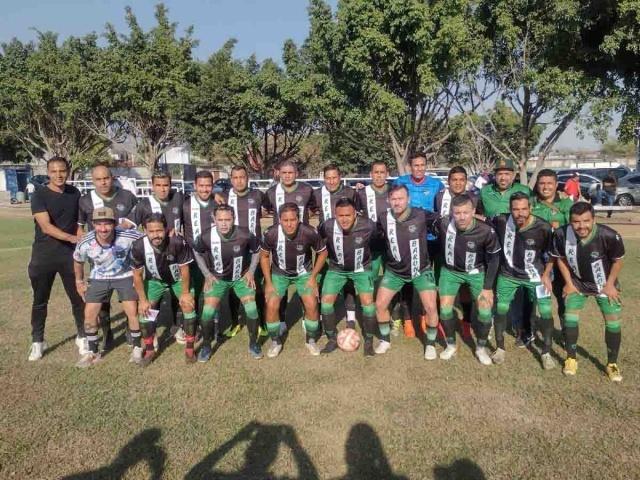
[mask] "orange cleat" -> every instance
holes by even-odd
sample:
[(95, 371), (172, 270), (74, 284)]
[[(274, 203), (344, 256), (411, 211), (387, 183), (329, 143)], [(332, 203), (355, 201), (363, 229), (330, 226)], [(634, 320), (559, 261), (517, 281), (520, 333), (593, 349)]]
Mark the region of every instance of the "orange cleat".
[(416, 336), (415, 330), (414, 328), (412, 319), (405, 319), (404, 322), (403, 326), (404, 332), (405, 337), (410, 338), (415, 338)]

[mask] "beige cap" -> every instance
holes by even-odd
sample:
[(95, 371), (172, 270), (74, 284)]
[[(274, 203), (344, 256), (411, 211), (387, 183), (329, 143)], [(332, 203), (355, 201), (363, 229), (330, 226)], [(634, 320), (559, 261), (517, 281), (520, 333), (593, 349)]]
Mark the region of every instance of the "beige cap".
[(106, 220), (115, 221), (115, 217), (114, 213), (112, 209), (108, 207), (99, 207), (94, 210), (92, 214), (92, 221), (94, 222), (102, 220)]

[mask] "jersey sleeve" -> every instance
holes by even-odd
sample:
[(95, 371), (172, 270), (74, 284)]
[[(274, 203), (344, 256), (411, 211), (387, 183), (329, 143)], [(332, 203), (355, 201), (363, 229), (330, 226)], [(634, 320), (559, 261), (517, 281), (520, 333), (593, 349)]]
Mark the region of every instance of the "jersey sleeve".
[(614, 231), (610, 231), (606, 243), (607, 247), (607, 251), (611, 259), (615, 260), (622, 259), (625, 254), (625, 250), (622, 238), (618, 233)]
[(201, 234), (193, 243), (193, 247), (192, 247), (194, 251), (203, 254), (201, 253), (206, 253), (207, 249), (207, 247), (203, 239), (204, 235), (206, 234)]
[(88, 260), (87, 249), (87, 245), (86, 243), (81, 241), (82, 242), (78, 243), (75, 249), (73, 254), (73, 258), (76, 262), (83, 263), (87, 261)]
[(545, 244), (543, 252), (544, 255), (551, 255), (551, 254), (553, 247), (553, 230), (550, 224), (547, 223), (545, 226)]
[(485, 245), (485, 250), (490, 254), (496, 254), (501, 250), (501, 246), (499, 241), (498, 236), (494, 228), (490, 227), (489, 233), (488, 233)]
[(313, 248), (315, 252), (320, 252), (326, 249), (326, 244), (325, 240), (321, 237), (319, 233), (314, 230), (312, 230), (312, 238)]
[(326, 238), (327, 233), (326, 232), (326, 222), (322, 222), (318, 227), (318, 233), (322, 238)]
[(249, 246), (251, 253), (255, 253), (259, 251), (260, 247), (260, 242), (257, 236), (251, 234), (249, 238)]
[(274, 248), (272, 236), (272, 230), (267, 230), (263, 236), (263, 238), (261, 242), (260, 243), (260, 249), (265, 251), (267, 252), (271, 252)]
[[(47, 206), (45, 201), (43, 197), (44, 197), (43, 192), (37, 189), (31, 197), (31, 210), (32, 214), (47, 212)], [(49, 188), (47, 187), (41, 187), (44, 188)]]
[(566, 256), (565, 251), (565, 228), (559, 228), (554, 231), (552, 238), (552, 244), (550, 252), (550, 255), (557, 258), (563, 258)]
[(175, 236), (177, 237), (172, 237), (178, 245), (177, 251), (176, 260), (179, 265), (185, 265), (193, 262), (193, 255), (191, 249), (181, 237)]
[(128, 191), (127, 192), (129, 193), (128, 197), (128, 201), (127, 201), (129, 209), (129, 213), (134, 209), (138, 202), (138, 198), (132, 193)]
[(86, 197), (81, 197), (79, 201), (78, 218), (77, 224), (82, 225), (86, 225), (88, 220), (88, 215), (86, 205), (85, 206), (86, 201)]
[(136, 241), (132, 246), (131, 250), (131, 254), (132, 262), (134, 269), (140, 269), (145, 266), (145, 262), (144, 247), (142, 241)]

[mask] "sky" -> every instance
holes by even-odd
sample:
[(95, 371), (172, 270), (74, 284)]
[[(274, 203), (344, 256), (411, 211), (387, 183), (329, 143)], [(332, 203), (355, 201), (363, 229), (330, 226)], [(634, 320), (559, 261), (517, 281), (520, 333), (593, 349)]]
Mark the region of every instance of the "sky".
[[(303, 42), (308, 32), (307, 0), (164, 0), (171, 20), (178, 23), (179, 32), (190, 26), (194, 26), (194, 37), (200, 41), (194, 56), (203, 60), (223, 45), (226, 40), (233, 38), (237, 39), (235, 54), (240, 59), (255, 53), (259, 61), (269, 57), (280, 60), (283, 42), (287, 39), (292, 39), (299, 44)], [(53, 31), (59, 33), (61, 38), (73, 35), (78, 36), (91, 32), (102, 33), (107, 22), (114, 24), (118, 31), (126, 31), (124, 12), (126, 6), (130, 5), (143, 28), (148, 30), (154, 23), (154, 7), (157, 0), (0, 0), (0, 42), (5, 42), (15, 37), (23, 41), (35, 38), (35, 29), (41, 31)], [(596, 149), (600, 144), (590, 136), (579, 139), (572, 125), (559, 140), (555, 148), (585, 149)], [(334, 7), (338, 0), (330, 0)]]

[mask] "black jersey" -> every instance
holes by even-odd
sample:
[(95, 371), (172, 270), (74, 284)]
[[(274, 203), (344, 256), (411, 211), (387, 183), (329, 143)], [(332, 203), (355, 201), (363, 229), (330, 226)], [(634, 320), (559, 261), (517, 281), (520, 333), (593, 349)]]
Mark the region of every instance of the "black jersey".
[(439, 238), (445, 266), (451, 270), (473, 274), (486, 271), (489, 256), (497, 254), (501, 248), (495, 230), (489, 225), (475, 218), (471, 227), (464, 231), (457, 229), (453, 220), (444, 219), (439, 222)]
[(510, 214), (503, 214), (492, 218), (491, 222), (497, 232), (502, 248), (502, 258), (500, 273), (518, 279), (539, 282), (545, 266), (545, 258), (548, 258), (552, 241), (552, 229), (549, 223), (533, 215), (533, 222), (528, 226), (517, 230), (515, 222)]
[(180, 270), (180, 266), (188, 264), (193, 261), (191, 250), (186, 244), (183, 238), (179, 236), (166, 237), (164, 244), (160, 249), (154, 247), (146, 235), (134, 241), (131, 251), (134, 269), (145, 268), (145, 278), (157, 280), (170, 284), (181, 280)]
[(384, 234), (387, 260), (384, 267), (401, 278), (414, 278), (430, 267), (431, 263), (427, 249), (427, 234), (433, 227), (437, 214), (418, 208), (411, 208), (408, 217), (404, 220), (398, 220), (391, 211), (381, 217), (378, 223)]
[(566, 258), (571, 271), (572, 280), (577, 289), (584, 294), (596, 295), (600, 293), (608, 278), (613, 261), (623, 258), (625, 254), (625, 249), (621, 236), (613, 229), (604, 225), (595, 224), (591, 236), (583, 241), (579, 239), (570, 224), (554, 230), (553, 245), (551, 254), (556, 257)]
[(137, 197), (130, 191), (115, 187), (114, 195), (110, 198), (106, 198), (101, 196), (94, 190), (81, 197), (79, 201), (79, 207), (78, 224), (82, 226), (86, 226), (88, 232), (94, 229), (92, 221), (92, 217), (94, 209), (102, 207), (107, 207), (112, 209), (116, 218), (116, 223), (119, 223), (120, 219), (126, 218), (134, 208), (138, 201)]
[(180, 232), (183, 224), (183, 213), (184, 195), (180, 192), (171, 191), (167, 200), (165, 201), (158, 200), (154, 195), (141, 199), (129, 215), (128, 218), (139, 227), (143, 225), (144, 220), (153, 213), (163, 213), (167, 222), (167, 231), (175, 230), (176, 232)]
[[(451, 202), (457, 195), (452, 194), (449, 189), (450, 188), (445, 188), (436, 194), (435, 201), (435, 211), (442, 217), (449, 217), (452, 211), (451, 206)], [(470, 192), (464, 192), (471, 200), (474, 208), (477, 208), (478, 202), (478, 198), (474, 193)]]
[(199, 236), (210, 231), (213, 225), (213, 215), (215, 210), (216, 204), (212, 196), (206, 203), (200, 200), (195, 193), (188, 198), (186, 198), (183, 204), (183, 216), (184, 224), (183, 226), (184, 236), (188, 244), (193, 248), (195, 242)]
[(225, 202), (234, 209), (234, 218), (235, 225), (247, 228), (256, 236), (259, 238), (261, 237), (261, 227), (260, 223), (261, 217), (261, 210), (264, 203), (264, 193), (256, 189), (251, 189), (242, 194), (237, 194), (233, 189), (221, 194)]
[(315, 209), (315, 202), (313, 194), (313, 189), (309, 184), (302, 182), (296, 182), (294, 190), (289, 191), (280, 183), (274, 185), (267, 190), (265, 197), (264, 208), (273, 214), (273, 224), (275, 225), (279, 223), (278, 212), (280, 207), (285, 203), (292, 202), (298, 205), (301, 223), (309, 224), (309, 217), (310, 211)]
[(208, 231), (203, 233), (196, 241), (194, 247), (195, 251), (204, 255), (208, 264), (216, 278), (227, 281), (234, 281), (240, 279), (247, 271), (250, 265), (252, 254), (258, 252), (259, 244), (257, 239), (247, 228), (235, 226), (228, 237), (221, 235), (215, 226)]
[(335, 207), (338, 200), (342, 198), (347, 198), (352, 200), (356, 207), (356, 212), (358, 208), (356, 191), (352, 188), (348, 186), (340, 185), (338, 189), (334, 192), (330, 192), (325, 186), (318, 188), (313, 191), (315, 210), (319, 215), (320, 223), (335, 217)]
[(286, 235), (280, 225), (274, 225), (270, 227), (265, 231), (261, 246), (261, 249), (271, 253), (272, 259), (271, 264), (272, 272), (278, 274), (293, 277), (312, 272), (312, 252), (320, 252), (326, 249), (324, 241), (315, 229), (311, 226), (300, 223), (295, 235), (291, 238)]
[[(389, 186), (385, 184), (382, 190), (378, 191), (369, 185), (356, 191), (358, 200), (357, 204), (360, 214), (373, 221), (376, 222), (389, 211), (388, 194)], [(371, 241), (371, 251), (377, 253), (384, 252), (385, 248), (385, 242), (381, 231), (377, 229)]]
[[(65, 184), (62, 192), (56, 192), (45, 186), (36, 190), (31, 196), (30, 202), (32, 214), (47, 212), (49, 216), (50, 223), (66, 233), (72, 235), (76, 235), (78, 228), (78, 216), (79, 212), (78, 203), (81, 195), (78, 189), (70, 185)], [(69, 242), (57, 239), (43, 232), (38, 222), (34, 220), (35, 232), (32, 253), (34, 257), (51, 260), (58, 254), (70, 254), (76, 246)]]
[(357, 220), (349, 232), (343, 231), (336, 219), (329, 219), (321, 224), (318, 231), (321, 236), (325, 241), (328, 251), (329, 269), (334, 270), (348, 272), (361, 272), (369, 267), (371, 260), (370, 240), (377, 231), (377, 225), (370, 219), (360, 217), (355, 219)]

